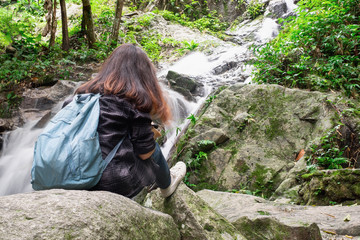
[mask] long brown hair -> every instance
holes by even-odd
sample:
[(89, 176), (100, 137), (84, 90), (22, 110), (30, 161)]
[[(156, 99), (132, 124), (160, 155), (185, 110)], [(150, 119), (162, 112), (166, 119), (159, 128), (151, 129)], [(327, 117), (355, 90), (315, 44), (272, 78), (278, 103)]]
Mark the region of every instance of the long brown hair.
[(76, 91), (76, 93), (99, 93), (107, 95), (112, 94), (121, 96), (134, 103), (136, 108), (141, 111), (151, 113), (154, 117), (159, 119), (165, 124), (171, 117), (170, 110), (165, 100), (156, 75), (156, 71), (151, 61), (142, 49), (132, 44), (123, 44), (115, 49), (103, 64), (99, 72), (94, 78), (80, 86)]

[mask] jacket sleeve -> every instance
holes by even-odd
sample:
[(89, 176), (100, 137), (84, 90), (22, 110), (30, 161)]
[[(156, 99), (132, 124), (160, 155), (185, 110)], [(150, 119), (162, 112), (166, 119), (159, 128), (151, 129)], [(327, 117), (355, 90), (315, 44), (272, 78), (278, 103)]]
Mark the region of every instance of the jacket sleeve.
[(135, 110), (134, 117), (133, 115), (130, 133), (131, 142), (132, 142), (134, 148), (135, 154), (139, 155), (140, 154), (144, 154), (148, 153), (154, 149), (155, 147), (154, 133), (153, 133), (151, 124), (152, 120), (151, 119), (150, 114), (141, 112), (137, 110)]

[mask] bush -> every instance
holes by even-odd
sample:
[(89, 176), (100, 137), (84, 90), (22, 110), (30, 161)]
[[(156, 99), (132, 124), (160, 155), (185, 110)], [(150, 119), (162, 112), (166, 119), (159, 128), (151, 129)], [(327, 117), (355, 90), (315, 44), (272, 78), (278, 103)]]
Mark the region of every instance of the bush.
[(283, 85), (289, 87), (296, 87), (317, 90), (342, 90), (349, 96), (358, 97), (360, 90), (359, 78), (360, 74), (359, 59), (360, 39), (359, 14), (360, 16), (359, 0), (330, 0), (326, 1), (318, 0), (301, 0), (297, 11), (299, 16), (295, 19), (288, 21), (284, 21), (284, 29), (277, 38), (264, 46), (254, 48), (256, 59), (253, 63), (257, 69), (254, 73), (254, 80), (260, 83), (273, 83)]

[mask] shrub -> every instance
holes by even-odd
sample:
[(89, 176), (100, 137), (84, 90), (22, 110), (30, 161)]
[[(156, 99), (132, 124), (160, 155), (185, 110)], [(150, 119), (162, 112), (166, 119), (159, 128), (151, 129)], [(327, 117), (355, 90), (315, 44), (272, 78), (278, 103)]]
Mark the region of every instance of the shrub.
[(318, 0), (303, 0), (299, 2), (298, 17), (289, 21), (284, 21), (284, 30), (272, 41), (264, 46), (254, 47), (254, 52), (257, 59), (253, 62), (256, 68), (254, 72), (254, 80), (259, 83), (273, 83), (283, 85), (289, 87), (296, 87), (317, 90), (342, 90), (349, 96), (358, 96), (360, 89), (359, 78), (360, 74), (359, 59), (360, 36), (359, 17), (360, 13), (359, 0), (330, 0), (326, 1)]

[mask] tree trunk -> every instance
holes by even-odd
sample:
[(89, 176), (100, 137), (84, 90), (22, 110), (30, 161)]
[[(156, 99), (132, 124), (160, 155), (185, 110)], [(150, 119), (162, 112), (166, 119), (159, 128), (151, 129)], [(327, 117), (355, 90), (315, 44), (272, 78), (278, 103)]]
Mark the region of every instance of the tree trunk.
[(85, 14), (84, 15), (84, 10), (83, 8), (83, 12), (81, 24), (81, 30), (80, 31), (81, 35), (87, 34), (86, 33), (86, 29), (84, 16)]
[(124, 4), (124, 0), (117, 0), (115, 12), (115, 16), (113, 24), (111, 39), (114, 43), (115, 44), (117, 43), (119, 32), (120, 25), (122, 13), (123, 6)]
[(62, 25), (62, 48), (64, 51), (68, 51), (70, 48), (69, 38), (68, 29), (67, 18), (66, 7), (65, 0), (60, 0), (61, 13)]
[(51, 33), (49, 47), (50, 47), (54, 46), (55, 42), (55, 37), (57, 25), (56, 16), (56, 4), (57, 6), (56, 0), (54, 0), (53, 7), (52, 15), (51, 28)]
[(86, 28), (86, 33), (88, 40), (89, 47), (92, 48), (96, 40), (94, 31), (92, 15), (90, 1), (88, 0), (82, 0), (83, 6), (83, 12), (84, 20)]
[(45, 37), (51, 30), (52, 10), (53, 7), (52, 2), (51, 0), (45, 0), (43, 6), (46, 12), (45, 21), (46, 19), (46, 24), (42, 32), (42, 36)]

